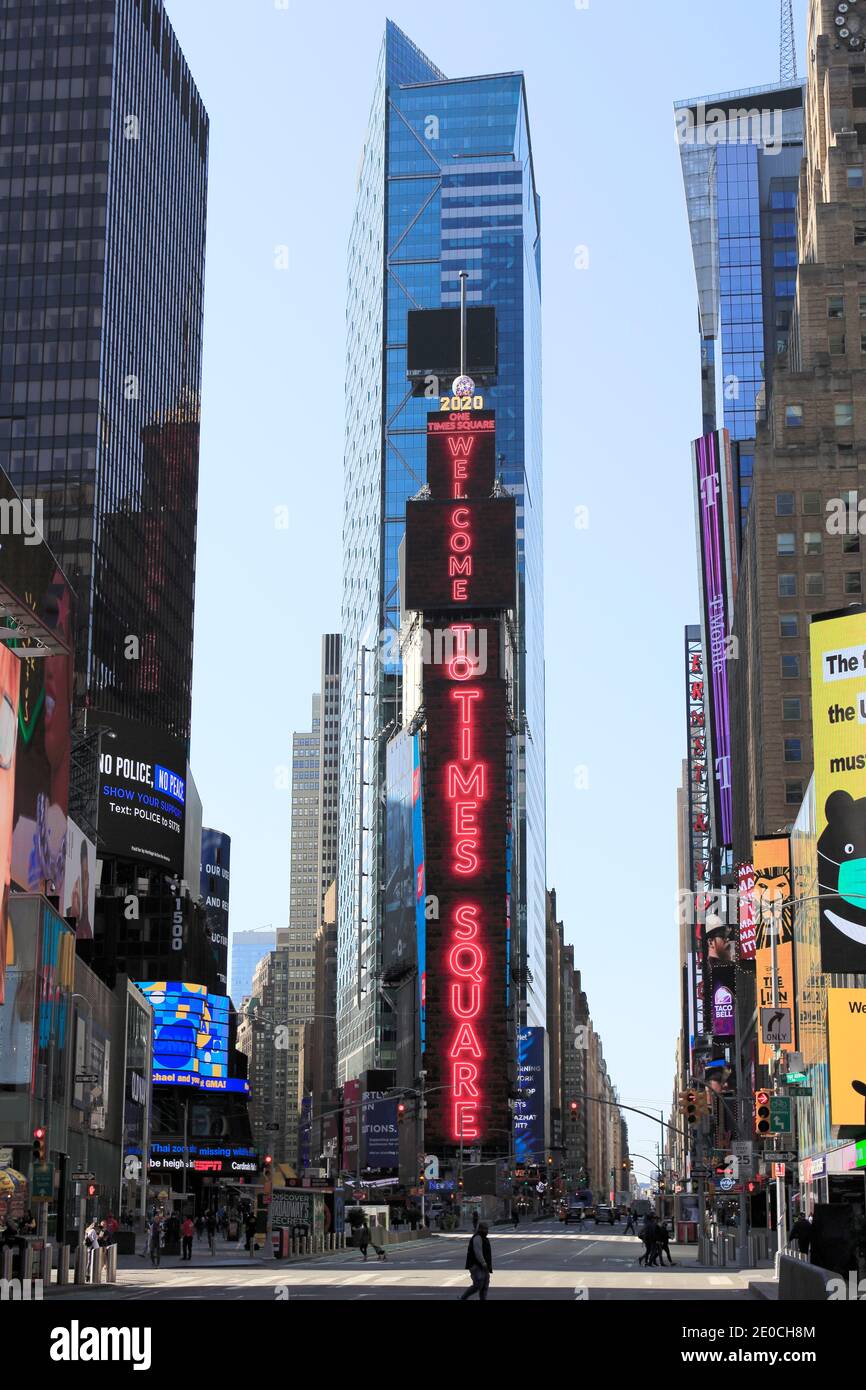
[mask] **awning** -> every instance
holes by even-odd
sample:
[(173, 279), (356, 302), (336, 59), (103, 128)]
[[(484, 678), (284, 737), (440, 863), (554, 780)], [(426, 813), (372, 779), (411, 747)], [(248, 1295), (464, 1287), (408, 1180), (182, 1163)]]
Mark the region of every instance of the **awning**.
[(26, 1192), (28, 1185), (26, 1177), (16, 1170), (8, 1168), (0, 1168), (0, 1197), (7, 1197)]

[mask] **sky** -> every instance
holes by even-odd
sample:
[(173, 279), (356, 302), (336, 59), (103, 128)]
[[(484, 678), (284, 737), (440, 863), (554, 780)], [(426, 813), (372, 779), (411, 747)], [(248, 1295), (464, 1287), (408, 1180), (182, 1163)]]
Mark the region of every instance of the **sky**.
[[(678, 1018), (675, 797), (685, 748), (683, 626), (699, 619), (689, 444), (701, 428), (696, 292), (672, 112), (673, 100), (778, 81), (779, 5), (773, 0), (681, 5), (671, 0), (442, 0), (434, 7), (408, 0), (332, 0), (324, 7), (295, 0), (167, 0), (165, 4), (211, 120), (193, 715), (192, 765), (208, 824), (232, 835), (231, 931), (286, 923), (288, 904), (291, 734), (309, 728), (311, 697), (319, 682), (321, 635), (340, 626), (346, 256), (358, 167), (385, 20), (390, 16), (449, 77), (523, 69), (526, 78), (543, 236), (548, 875), (621, 1102), (657, 1112), (670, 1109)], [(627, 1115), (639, 1179), (654, 1165), (659, 1126)], [(802, 76), (805, 46), (805, 0), (797, 0), (797, 47)], [(588, 507), (588, 527), (574, 524)]]

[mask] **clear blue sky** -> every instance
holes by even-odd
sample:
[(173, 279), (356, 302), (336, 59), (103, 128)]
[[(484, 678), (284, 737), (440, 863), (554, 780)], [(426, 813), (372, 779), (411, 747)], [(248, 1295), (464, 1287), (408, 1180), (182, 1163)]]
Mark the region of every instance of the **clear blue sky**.
[[(273, 0), (167, 0), (167, 8), (211, 119), (210, 173), (192, 759), (208, 823), (232, 835), (231, 928), (285, 923), (288, 897), (289, 792), (274, 785), (290, 759), (291, 731), (308, 727), (322, 632), (340, 628), (345, 261), (357, 170), (385, 18), (391, 16), (449, 77), (519, 69), (526, 73), (538, 184), (543, 205), (548, 807), (548, 875), (580, 967), (612, 1076), (624, 1102), (669, 1107), (677, 1026), (675, 793), (684, 749), (682, 628), (698, 614), (689, 445), (701, 426), (695, 288), (671, 107), (674, 99), (778, 80), (777, 0), (727, 0), (719, 5), (590, 0), (587, 10), (568, 0), (442, 0), (432, 8), (410, 0), (275, 4)], [(631, 1116), (632, 1149), (654, 1158), (658, 1128)], [(805, 0), (799, 0), (797, 41), (801, 72), (805, 50)], [(574, 529), (577, 506), (590, 507), (589, 531)], [(288, 271), (274, 269), (275, 246), (288, 247)], [(578, 245), (589, 248), (589, 269), (574, 269)], [(274, 527), (275, 508), (288, 507), (288, 529)], [(574, 787), (577, 767), (587, 768), (588, 790)]]

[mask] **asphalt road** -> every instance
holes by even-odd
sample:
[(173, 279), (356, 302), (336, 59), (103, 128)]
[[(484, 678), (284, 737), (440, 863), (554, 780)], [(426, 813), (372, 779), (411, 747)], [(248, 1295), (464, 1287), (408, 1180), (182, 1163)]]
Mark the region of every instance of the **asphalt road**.
[[(387, 1261), (377, 1260), (371, 1249), (366, 1265), (356, 1249), (308, 1261), (267, 1265), (257, 1262), (246, 1268), (149, 1267), (121, 1270), (118, 1286), (57, 1295), (62, 1301), (247, 1300), (271, 1301), (454, 1300), (470, 1285), (464, 1266), (468, 1235), (467, 1231), (390, 1248)], [(588, 1226), (583, 1232), (555, 1221), (525, 1223), (518, 1231), (495, 1227), (491, 1237), (494, 1266), (490, 1300), (660, 1300), (664, 1301), (727, 1300), (751, 1301), (746, 1285), (756, 1273), (698, 1270), (691, 1252), (680, 1264), (676, 1245), (671, 1247), (675, 1267), (647, 1271), (636, 1264), (643, 1245), (617, 1228)]]

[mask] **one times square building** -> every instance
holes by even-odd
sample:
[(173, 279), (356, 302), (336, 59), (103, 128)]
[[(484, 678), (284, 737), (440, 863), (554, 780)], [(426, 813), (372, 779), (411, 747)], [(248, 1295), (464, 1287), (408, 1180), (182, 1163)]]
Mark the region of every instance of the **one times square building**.
[(24, 496), (42, 499), (45, 534), (78, 595), (74, 709), (92, 706), (152, 725), (188, 743), (190, 719), (208, 133), (207, 117), (160, 0), (5, 0), (0, 9), (0, 308), (3, 326), (0, 383), (0, 463)]
[(484, 399), (497, 416), (498, 475), (517, 503), (518, 562), (516, 707), (518, 715), (512, 921), (514, 925), (511, 970), (525, 1026), (545, 1027), (545, 717), (544, 712), (540, 296), (540, 205), (535, 186), (525, 85), (520, 73), (449, 80), (390, 22), (383, 42), (360, 174), (349, 251), (347, 350), (338, 942), (338, 1082), (354, 1079), (370, 1068), (393, 1068), (396, 1024), (379, 982), (382, 949), (385, 746), (400, 722), (401, 697), (399, 552), (405, 529), (406, 502), (425, 485), (426, 416), (440, 407), (434, 383), (429, 398), (414, 395), (407, 381), (407, 317), (410, 310), (459, 307), (461, 271), (467, 271), (468, 305), (494, 308), (498, 326), (498, 372)]

